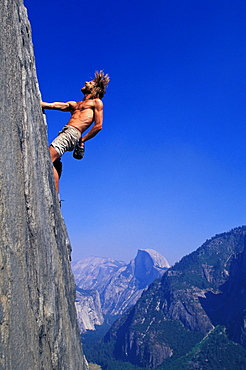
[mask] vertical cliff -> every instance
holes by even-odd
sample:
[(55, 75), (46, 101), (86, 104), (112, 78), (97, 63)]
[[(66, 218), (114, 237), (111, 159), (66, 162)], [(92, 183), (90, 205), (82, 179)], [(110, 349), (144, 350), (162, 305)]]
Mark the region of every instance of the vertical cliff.
[(70, 266), (70, 244), (57, 199), (47, 145), (46, 123), (40, 108), (40, 94), (36, 75), (30, 27), (22, 0), (2, 0), (0, 10), (1, 37), (0, 42), (0, 158), (0, 220), (1, 224), (0, 269), (0, 369), (40, 369), (63, 369), (80, 370), (87, 368), (81, 352), (74, 302), (75, 298), (75, 290), (73, 277)]

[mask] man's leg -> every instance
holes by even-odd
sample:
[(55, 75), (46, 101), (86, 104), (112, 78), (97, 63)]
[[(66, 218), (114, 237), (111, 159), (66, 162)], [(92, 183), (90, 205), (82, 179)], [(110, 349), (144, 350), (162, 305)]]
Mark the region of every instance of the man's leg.
[[(58, 153), (54, 148), (52, 145), (50, 145), (49, 150), (52, 163), (53, 163), (60, 157)], [(58, 194), (59, 192), (59, 175), (55, 167), (56, 166), (53, 166), (54, 176), (56, 186), (56, 190)]]

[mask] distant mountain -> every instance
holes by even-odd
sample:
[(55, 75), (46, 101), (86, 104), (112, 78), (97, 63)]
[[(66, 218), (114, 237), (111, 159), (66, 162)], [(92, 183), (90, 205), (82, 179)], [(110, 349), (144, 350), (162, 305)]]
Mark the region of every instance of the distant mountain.
[[(108, 258), (90, 257), (71, 264), (74, 274), (77, 287), (77, 297), (76, 304), (81, 331), (88, 329), (94, 330), (96, 322), (95, 317), (98, 318), (107, 315), (113, 316), (120, 315), (128, 308), (135, 304), (138, 299), (141, 295), (144, 289), (157, 278), (161, 277), (166, 270), (170, 267), (166, 259), (159, 253), (151, 249), (139, 250), (135, 259), (128, 264)], [(100, 306), (95, 301), (95, 291), (100, 298)], [(94, 318), (91, 322), (86, 312), (90, 312), (90, 316)], [(81, 306), (86, 305), (87, 309), (85, 311)], [(88, 325), (84, 325), (87, 321)]]
[(110, 258), (94, 257), (88, 257), (76, 262), (72, 262), (72, 268), (77, 286), (82, 289), (87, 290), (96, 290), (101, 291), (106, 286), (110, 279), (112, 275), (119, 270), (119, 268), (126, 265), (125, 262), (119, 261), (114, 260)]
[[(225, 327), (225, 332), (230, 339), (246, 348), (246, 252), (245, 248), (246, 232), (246, 227), (244, 226), (216, 236), (206, 242), (194, 252), (185, 257), (166, 272), (161, 279), (155, 280), (143, 294), (134, 306), (115, 322), (105, 338), (105, 343), (109, 342), (114, 349), (114, 357), (119, 360), (128, 361), (138, 366), (149, 368), (155, 368), (162, 364), (164, 370), (167, 361), (178, 359), (187, 354), (207, 335), (218, 325)], [(198, 368), (203, 370), (203, 367), (192, 367), (188, 369)]]

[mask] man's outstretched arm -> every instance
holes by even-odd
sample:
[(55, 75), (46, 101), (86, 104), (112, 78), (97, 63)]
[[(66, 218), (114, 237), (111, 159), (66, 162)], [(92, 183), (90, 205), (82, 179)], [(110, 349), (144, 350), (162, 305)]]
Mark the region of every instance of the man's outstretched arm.
[(87, 141), (94, 137), (102, 128), (103, 120), (103, 104), (101, 100), (97, 99), (94, 110), (94, 124), (86, 135), (81, 138), (80, 143)]
[(52, 102), (54, 103), (41, 102), (41, 107), (44, 109), (58, 110), (63, 111), (70, 111), (76, 103), (77, 102), (71, 101), (65, 103), (61, 102)]

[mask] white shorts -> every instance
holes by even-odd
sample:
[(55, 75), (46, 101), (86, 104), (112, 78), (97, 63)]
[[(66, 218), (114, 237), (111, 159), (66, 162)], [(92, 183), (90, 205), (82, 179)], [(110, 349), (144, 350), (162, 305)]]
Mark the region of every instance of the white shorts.
[(70, 125), (65, 125), (61, 132), (60, 131), (58, 136), (53, 140), (51, 144), (58, 153), (60, 157), (61, 156), (67, 151), (72, 151), (78, 143), (81, 136), (81, 132), (76, 128)]

